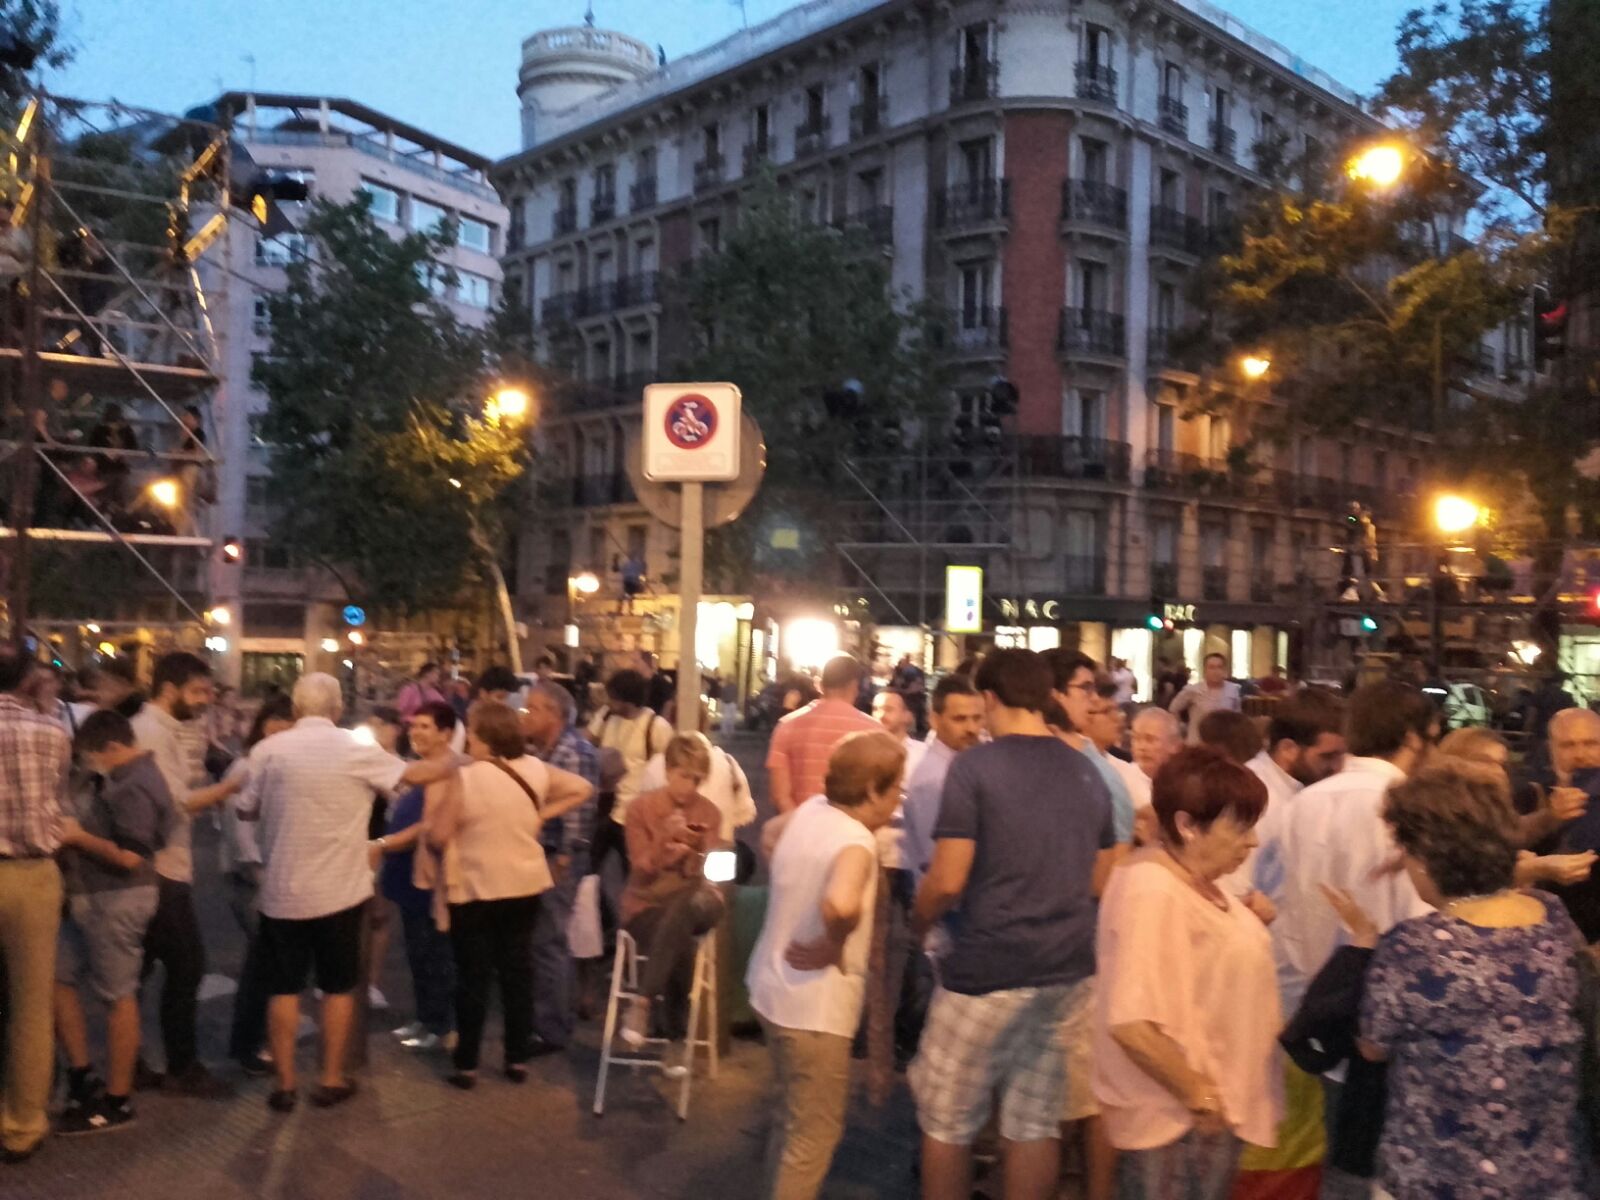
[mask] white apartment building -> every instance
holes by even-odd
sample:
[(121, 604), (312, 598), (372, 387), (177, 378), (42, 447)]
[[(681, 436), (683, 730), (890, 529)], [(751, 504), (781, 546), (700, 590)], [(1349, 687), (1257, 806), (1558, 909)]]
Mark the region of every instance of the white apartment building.
[[(229, 271), (224, 310), (214, 314), (224, 371), (212, 417), (222, 470), (209, 519), (214, 540), (243, 539), (242, 564), (213, 555), (212, 602), (232, 613), (223, 673), (249, 692), (308, 670), (337, 670), (345, 657), (343, 609), (349, 601), (335, 574), (298, 558), (293, 548), (275, 543), (268, 532), (273, 502), (266, 449), (255, 433), (268, 398), (251, 384), (251, 362), (271, 345), (266, 297), (285, 286), (284, 266), (306, 250), (298, 234), (265, 239), (246, 221), (235, 222), (223, 252), (213, 251), (205, 269)], [(459, 226), (458, 243), (443, 257), (458, 283), (439, 292), (466, 323), (484, 324), (498, 301), (507, 212), (487, 180), (488, 159), (365, 106), (341, 98), (265, 93), (227, 93), (214, 102), (218, 114), (260, 169), (302, 179), (313, 197), (341, 204), (363, 190), (372, 197), (372, 213), (396, 233), (428, 229), (453, 216)]]
[[(1390, 531), (1409, 521), (1426, 474), (1427, 445), (1399, 426), (1256, 445), (1241, 462), (1244, 429), (1194, 412), (1199, 379), (1168, 348), (1192, 321), (1185, 286), (1198, 265), (1226, 241), (1269, 146), (1292, 157), (1338, 154), (1379, 130), (1353, 92), (1204, 0), (813, 0), (686, 58), (660, 65), (650, 47), (624, 34), (584, 26), (538, 32), (522, 45), (523, 149), (491, 172), (510, 209), (504, 287), (528, 306), (537, 331), (576, 332), (582, 387), (546, 429), (565, 507), (558, 529), (528, 539), (522, 603), (552, 641), (578, 608), (604, 609), (619, 587), (616, 563), (640, 558), (653, 578), (671, 569), (675, 537), (635, 504), (623, 469), (625, 436), (639, 421), (639, 387), (672, 363), (679, 330), (661, 302), (661, 279), (717, 245), (736, 217), (741, 182), (766, 162), (818, 222), (865, 225), (892, 258), (895, 286), (951, 309), (952, 414), (982, 423), (995, 379), (1017, 387), (1018, 412), (1005, 420), (1017, 501), (1001, 521), (1004, 550), (937, 547), (931, 572), (892, 547), (858, 555), (863, 571), (843, 583), (867, 605), (891, 649), (924, 653), (919, 622), (937, 623), (945, 562), (987, 566), (986, 623), (996, 640), (1042, 646), (1069, 638), (1097, 657), (1124, 656), (1145, 679), (1156, 663), (1223, 651), (1236, 674), (1262, 674), (1291, 654), (1289, 633), (1308, 594), (1303, 579), (1348, 501), (1361, 500)], [(728, 598), (728, 637), (742, 677), (781, 634), (782, 612), (755, 598)], [(672, 650), (668, 619), (626, 630), (638, 645)], [(602, 579), (599, 597), (574, 600), (567, 579), (588, 570)], [(1251, 387), (1261, 405), (1272, 405), (1270, 378)], [(1151, 630), (1150, 613), (1174, 617), (1174, 630)]]

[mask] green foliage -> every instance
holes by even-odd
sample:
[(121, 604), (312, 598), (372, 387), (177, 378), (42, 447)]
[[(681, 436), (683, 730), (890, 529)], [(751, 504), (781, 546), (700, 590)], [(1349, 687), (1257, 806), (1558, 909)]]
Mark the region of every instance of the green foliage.
[(518, 424), (498, 422), (485, 406), (503, 367), (493, 337), (463, 326), (424, 282), (450, 237), (449, 231), (392, 238), (372, 219), (364, 198), (344, 206), (317, 204), (305, 230), (315, 250), (289, 267), (286, 291), (269, 298), (272, 350), (256, 364), (252, 377), (270, 396), (261, 434), (270, 445), (275, 500), (280, 509), (272, 532), (310, 557), (352, 567), (361, 599), (374, 609), (407, 612), (452, 606), (476, 582), (494, 543), (497, 504), (521, 475), (527, 462), (525, 433)]
[(40, 51), (32, 71), (25, 73), (12, 67), (0, 66), (0, 118), (8, 122), (20, 113), (25, 98), (34, 87), (41, 70), (59, 69), (72, 59), (72, 50), (61, 38), (59, 0), (0, 0), (0, 28)]
[[(682, 378), (730, 380), (741, 388), (746, 406), (763, 428), (769, 468), (760, 494), (745, 519), (718, 533), (708, 554), (708, 571), (728, 590), (747, 590), (753, 574), (806, 579), (824, 590), (830, 581), (817, 575), (829, 556), (830, 516), (840, 499), (859, 494), (845, 466), (871, 476), (879, 460), (902, 453), (932, 417), (945, 412), (947, 385), (939, 365), (940, 313), (893, 294), (888, 258), (863, 230), (828, 228), (797, 218), (792, 201), (769, 177), (759, 181), (741, 201), (737, 225), (725, 237), (720, 252), (697, 261), (674, 297), (695, 333), (697, 351), (677, 368)], [(848, 418), (830, 417), (823, 395), (852, 381), (860, 388), (856, 414)]]

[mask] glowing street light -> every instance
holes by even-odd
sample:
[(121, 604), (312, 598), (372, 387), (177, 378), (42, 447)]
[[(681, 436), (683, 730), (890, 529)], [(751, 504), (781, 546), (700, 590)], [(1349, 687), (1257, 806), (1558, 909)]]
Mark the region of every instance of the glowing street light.
[(1433, 515), (1435, 525), (1439, 531), (1447, 535), (1458, 535), (1476, 526), (1482, 518), (1482, 510), (1476, 503), (1463, 497), (1454, 495), (1441, 495), (1435, 502)]
[(364, 645), (366, 641), (364, 633), (359, 630), (353, 629), (348, 631), (346, 635), (348, 640), (352, 646), (360, 647)]
[(1351, 158), (1346, 165), (1346, 173), (1353, 180), (1386, 189), (1395, 185), (1404, 173), (1405, 156), (1400, 146), (1389, 143), (1380, 143), (1367, 148)]
[(501, 420), (518, 421), (524, 419), (531, 409), (532, 402), (527, 392), (515, 387), (505, 387), (495, 392), (490, 398), (486, 407), (486, 415), (490, 421), (496, 422)]
[(599, 591), (600, 581), (593, 572), (585, 571), (571, 578), (569, 584), (575, 592), (585, 595), (592, 595)]
[(231, 624), (231, 610), (224, 606), (218, 606), (206, 611), (205, 616), (210, 623), (225, 627)]
[(459, 490), (463, 486), (460, 480), (452, 477), (448, 479), (448, 483), (454, 488)]
[(320, 645), (321, 649), (327, 653), (336, 653), (340, 647), (339, 642), (334, 638), (330, 637), (326, 637), (321, 640)]
[(179, 504), (181, 495), (180, 487), (176, 479), (169, 478), (162, 478), (151, 482), (147, 488), (147, 493), (154, 502), (163, 507), (170, 509), (176, 508)]
[(1248, 380), (1259, 381), (1267, 375), (1272, 365), (1271, 360), (1265, 357), (1256, 355), (1246, 355), (1240, 360), (1239, 367), (1241, 372)]

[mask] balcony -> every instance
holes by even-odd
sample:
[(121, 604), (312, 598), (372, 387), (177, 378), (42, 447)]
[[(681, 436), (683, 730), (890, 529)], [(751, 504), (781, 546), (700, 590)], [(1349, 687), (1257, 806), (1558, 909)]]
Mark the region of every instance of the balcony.
[(769, 141), (758, 141), (745, 144), (743, 151), (743, 172), (748, 175), (761, 166), (771, 161), (772, 149)]
[(575, 314), (578, 319), (608, 314), (617, 308), (618, 286), (616, 280), (606, 280), (594, 284), (579, 292)]
[(1218, 155), (1230, 159), (1235, 158), (1237, 137), (1236, 131), (1222, 121), (1214, 119), (1208, 125), (1209, 148)]
[(1269, 575), (1255, 575), (1250, 579), (1249, 593), (1251, 602), (1261, 604), (1272, 603), (1276, 596), (1276, 585), (1274, 579)]
[(1079, 98), (1115, 104), (1116, 98), (1117, 73), (1109, 64), (1081, 61), (1076, 64), (1076, 93)]
[(888, 205), (879, 205), (862, 209), (856, 213), (843, 219), (839, 224), (843, 228), (855, 228), (863, 230), (876, 244), (890, 247), (893, 243), (893, 230), (894, 208)]
[(696, 192), (702, 192), (716, 187), (724, 181), (724, 158), (721, 153), (708, 155), (693, 165), (693, 185)]
[(1010, 216), (1010, 193), (1008, 180), (990, 178), (952, 186), (934, 193), (934, 213), (936, 226), (948, 233), (980, 226), (1006, 223)]
[(636, 502), (634, 491), (626, 472), (608, 472), (575, 477), (571, 481), (571, 502), (574, 507), (596, 507)]
[(570, 234), (576, 231), (578, 224), (578, 208), (574, 205), (556, 208), (552, 218), (552, 237), (559, 237)]
[(1079, 436), (1019, 435), (1014, 440), (1020, 473), (1024, 478), (1080, 480), (1126, 483), (1130, 477), (1130, 448), (1127, 443)]
[(1225, 565), (1205, 565), (1202, 569), (1202, 599), (1209, 601), (1226, 601), (1228, 597), (1228, 572)]
[(1218, 477), (1222, 473), (1211, 469), (1210, 461), (1195, 455), (1164, 449), (1155, 449), (1148, 452), (1143, 481), (1145, 488), (1158, 491), (1181, 492), (1205, 490), (1208, 482)]
[(998, 91), (999, 63), (993, 60), (975, 60), (954, 68), (950, 75), (950, 102), (952, 106), (996, 98)]
[(510, 253), (523, 249), (526, 243), (526, 230), (520, 205), (512, 210), (512, 216), (506, 231), (506, 251)]
[(949, 350), (955, 356), (987, 357), (1004, 351), (1008, 344), (1008, 323), (1007, 310), (1003, 307), (964, 307), (952, 311), (949, 329)]
[(660, 271), (648, 271), (625, 276), (618, 280), (615, 285), (616, 292), (615, 299), (617, 309), (623, 309), (637, 307), (659, 303), (661, 300)]
[(657, 204), (657, 178), (653, 174), (636, 180), (630, 185), (629, 196), (630, 212), (637, 213), (653, 207)]
[(1158, 98), (1158, 125), (1164, 131), (1187, 139), (1189, 126), (1189, 114), (1187, 106), (1175, 96), (1163, 95)]
[(818, 119), (805, 121), (795, 127), (795, 155), (797, 159), (811, 156), (826, 148), (831, 125), (830, 119), (825, 115)]
[(1206, 243), (1206, 231), (1201, 222), (1175, 209), (1161, 205), (1151, 207), (1149, 240), (1153, 249), (1175, 252), (1190, 257), (1198, 257), (1203, 253)]
[(600, 224), (611, 220), (616, 216), (617, 210), (616, 198), (614, 193), (599, 193), (591, 198), (591, 224)]
[(545, 325), (569, 323), (579, 315), (581, 292), (569, 291), (568, 292), (554, 293), (545, 298), (540, 307), (540, 323)]
[(1062, 222), (1070, 222), (1123, 231), (1127, 229), (1127, 194), (1123, 189), (1101, 181), (1069, 179), (1062, 183)]
[(1178, 565), (1173, 562), (1161, 562), (1153, 561), (1150, 566), (1151, 590), (1153, 597), (1171, 598), (1178, 596)]
[(1066, 594), (1077, 596), (1104, 596), (1106, 591), (1107, 560), (1104, 556), (1068, 555), (1061, 560), (1064, 574), (1064, 590)]
[(887, 126), (887, 95), (880, 95), (876, 97), (870, 97), (852, 106), (849, 113), (850, 129), (850, 137), (852, 141), (878, 134)]
[(1126, 355), (1125, 320), (1121, 314), (1091, 309), (1062, 308), (1060, 317), (1058, 341), (1058, 350), (1070, 356), (1086, 355), (1099, 357), (1122, 358)]

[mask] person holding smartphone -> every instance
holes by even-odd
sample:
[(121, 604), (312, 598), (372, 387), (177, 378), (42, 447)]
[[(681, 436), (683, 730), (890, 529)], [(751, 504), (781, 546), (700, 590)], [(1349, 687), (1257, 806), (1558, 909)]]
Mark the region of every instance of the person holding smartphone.
[(630, 871), (621, 902), (622, 923), (647, 960), (640, 972), (639, 991), (644, 998), (630, 1005), (618, 1032), (627, 1047), (635, 1050), (649, 1038), (651, 1006), (676, 978), (686, 992), (693, 966), (695, 940), (715, 926), (723, 913), (723, 895), (703, 878), (705, 855), (721, 843), (722, 813), (700, 790), (711, 772), (710, 752), (704, 740), (692, 734), (677, 734), (665, 748), (666, 786), (639, 795), (629, 807), (625, 827)]

